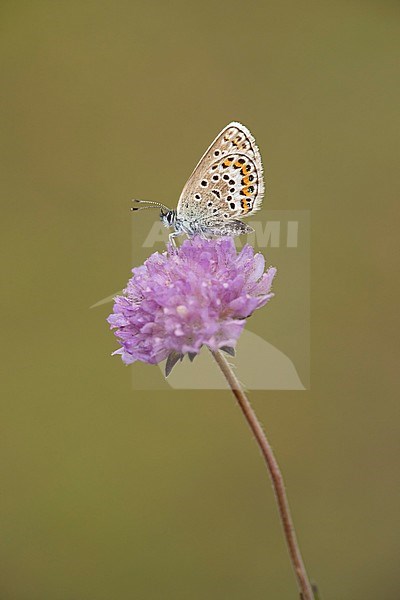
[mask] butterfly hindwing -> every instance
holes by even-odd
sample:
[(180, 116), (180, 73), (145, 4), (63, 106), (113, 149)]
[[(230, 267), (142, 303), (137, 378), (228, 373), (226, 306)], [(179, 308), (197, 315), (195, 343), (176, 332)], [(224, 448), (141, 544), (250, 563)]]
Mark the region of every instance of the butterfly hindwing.
[(261, 157), (252, 135), (243, 125), (233, 122), (223, 129), (205, 153), (194, 170), (183, 190), (179, 200), (177, 210), (178, 218), (190, 221), (196, 221), (218, 229), (217, 225), (252, 214), (261, 207), (264, 191), (264, 187)]

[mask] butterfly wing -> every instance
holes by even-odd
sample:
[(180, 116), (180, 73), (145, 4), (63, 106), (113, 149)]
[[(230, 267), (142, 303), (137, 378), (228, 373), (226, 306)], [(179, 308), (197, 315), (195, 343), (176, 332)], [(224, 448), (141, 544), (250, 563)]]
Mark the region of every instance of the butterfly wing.
[[(186, 184), (180, 197), (177, 208), (177, 217), (189, 222), (196, 221), (211, 228), (220, 230), (224, 224), (224, 230), (233, 229), (226, 223), (252, 214), (261, 208), (264, 191), (263, 171), (260, 154), (254, 139), (248, 129), (239, 123), (233, 121), (223, 129), (207, 150), (200, 160)], [(233, 224), (235, 230), (240, 227)]]

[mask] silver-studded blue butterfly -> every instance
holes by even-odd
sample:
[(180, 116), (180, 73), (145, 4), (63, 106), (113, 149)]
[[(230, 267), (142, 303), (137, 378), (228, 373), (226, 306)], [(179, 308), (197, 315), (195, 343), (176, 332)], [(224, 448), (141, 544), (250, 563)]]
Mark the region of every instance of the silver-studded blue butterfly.
[(160, 219), (166, 227), (171, 227), (175, 230), (170, 235), (170, 240), (182, 234), (199, 235), (203, 237), (222, 236), (233, 236), (253, 232), (252, 228), (239, 219), (253, 214), (261, 208), (264, 192), (263, 168), (259, 151), (254, 138), (248, 129), (238, 122), (231, 122), (219, 134), (202, 157), (184, 187), (175, 210), (171, 210), (161, 203), (134, 199), (134, 202), (142, 205), (131, 209), (136, 210), (154, 207), (160, 207)]

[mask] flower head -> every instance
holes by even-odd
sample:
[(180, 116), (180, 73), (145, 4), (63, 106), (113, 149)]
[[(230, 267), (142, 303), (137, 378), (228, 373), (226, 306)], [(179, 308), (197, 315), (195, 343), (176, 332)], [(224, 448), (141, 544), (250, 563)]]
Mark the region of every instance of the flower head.
[(138, 360), (152, 364), (156, 364), (169, 357), (182, 357), (187, 352), (192, 359), (204, 345), (215, 351), (220, 348), (234, 348), (245, 324), (246, 318), (268, 301), (274, 295), (269, 291), (277, 269), (271, 267), (264, 273), (265, 263), (262, 254), (254, 254), (253, 248), (247, 244), (238, 254), (232, 238), (204, 239), (198, 237), (185, 240), (180, 248), (152, 254), (143, 265), (132, 270), (133, 274), (122, 296), (116, 296), (113, 313), (107, 318), (122, 346), (113, 354), (120, 354), (124, 363), (129, 364)]

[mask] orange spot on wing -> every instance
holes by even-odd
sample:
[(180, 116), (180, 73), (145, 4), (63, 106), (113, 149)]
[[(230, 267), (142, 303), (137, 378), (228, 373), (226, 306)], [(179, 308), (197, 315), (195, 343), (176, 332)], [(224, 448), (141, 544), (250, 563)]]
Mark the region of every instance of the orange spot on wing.
[(247, 196), (247, 197), (251, 196), (252, 193), (249, 191), (249, 187), (244, 187), (242, 190), (243, 194)]
[(250, 201), (246, 199), (242, 199), (244, 200), (241, 200), (241, 206), (243, 210), (244, 215), (245, 214), (251, 210), (251, 206), (252, 206)]
[(242, 159), (238, 159), (234, 164), (234, 167), (238, 168), (242, 168), (240, 167), (244, 168), (242, 166), (242, 162), (239, 161)]

